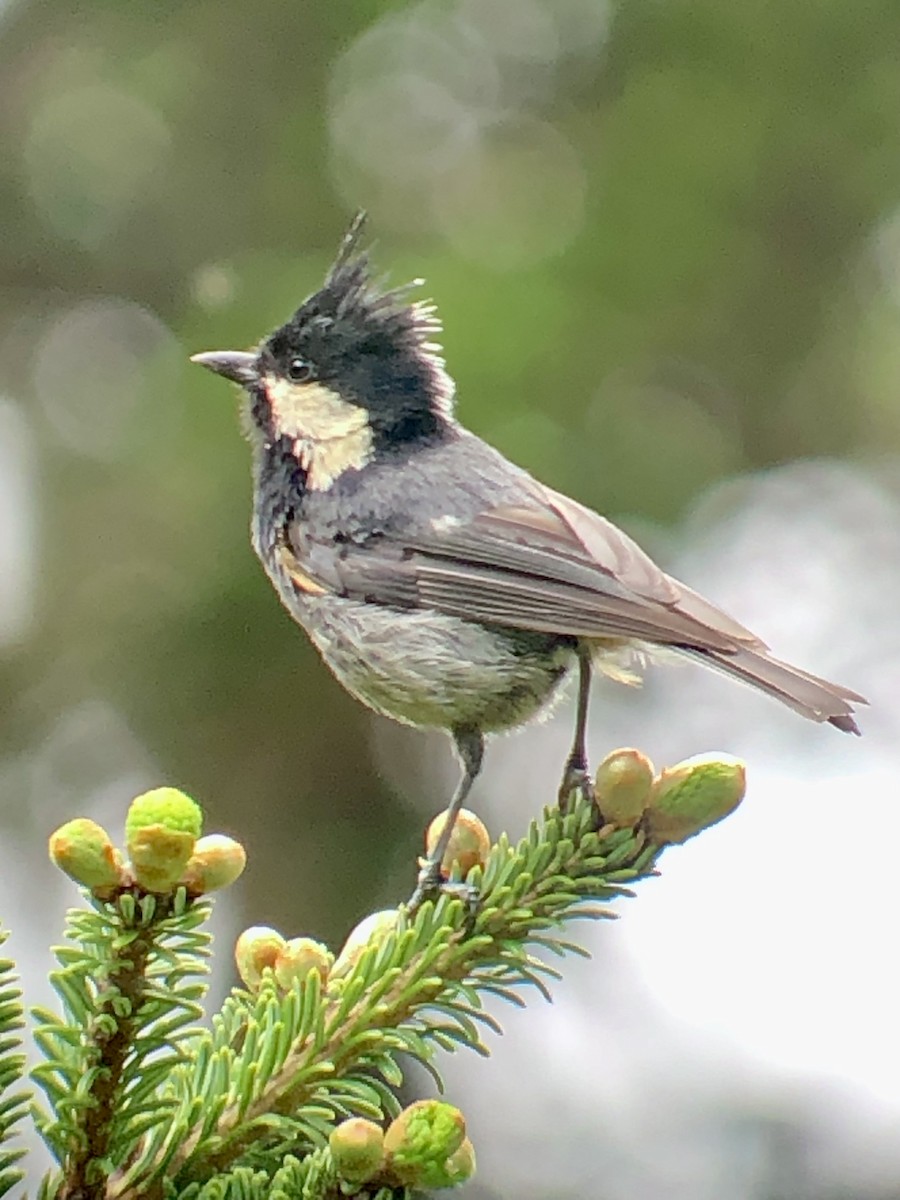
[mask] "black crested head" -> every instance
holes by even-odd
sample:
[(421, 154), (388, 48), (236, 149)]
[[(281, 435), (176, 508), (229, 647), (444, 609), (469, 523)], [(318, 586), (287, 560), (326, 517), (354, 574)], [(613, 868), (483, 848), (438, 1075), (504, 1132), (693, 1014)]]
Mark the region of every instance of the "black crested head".
[(377, 439), (394, 443), (429, 438), (439, 433), (452, 418), (453, 382), (445, 371), (440, 347), (434, 340), (441, 328), (432, 304), (410, 300), (409, 292), (422, 283), (419, 279), (399, 288), (386, 289), (372, 279), (368, 253), (359, 247), (366, 214), (358, 213), (345, 236), (337, 258), (320, 289), (308, 298), (285, 324), (268, 337), (259, 349), (262, 369), (296, 382), (316, 381), (348, 403), (365, 409)]

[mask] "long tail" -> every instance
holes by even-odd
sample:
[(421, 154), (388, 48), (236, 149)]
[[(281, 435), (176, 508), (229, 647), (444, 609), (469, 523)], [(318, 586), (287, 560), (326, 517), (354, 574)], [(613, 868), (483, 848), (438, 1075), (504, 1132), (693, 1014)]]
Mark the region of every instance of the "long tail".
[(772, 657), (760, 650), (739, 649), (732, 653), (697, 650), (685, 650), (688, 655), (752, 686), (779, 700), (807, 718), (821, 722), (828, 722), (843, 731), (860, 735), (855, 719), (853, 704), (867, 704), (866, 700), (855, 692), (822, 679)]

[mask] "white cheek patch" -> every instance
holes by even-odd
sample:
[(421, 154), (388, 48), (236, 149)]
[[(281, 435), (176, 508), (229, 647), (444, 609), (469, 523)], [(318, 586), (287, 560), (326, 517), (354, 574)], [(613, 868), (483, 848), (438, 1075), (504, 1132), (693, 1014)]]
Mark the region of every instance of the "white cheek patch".
[(307, 472), (307, 486), (314, 490), (325, 490), (348, 469), (361, 468), (371, 459), (373, 452), (373, 437), (366, 410), (345, 400), (326, 386), (318, 383), (295, 384), (283, 378), (269, 375), (265, 380), (274, 434), (292, 438), (296, 457)]
[(340, 437), (357, 430), (367, 423), (367, 415), (364, 409), (344, 400), (327, 386), (317, 383), (293, 383), (283, 378), (270, 375), (264, 380), (275, 432), (284, 436), (320, 441)]

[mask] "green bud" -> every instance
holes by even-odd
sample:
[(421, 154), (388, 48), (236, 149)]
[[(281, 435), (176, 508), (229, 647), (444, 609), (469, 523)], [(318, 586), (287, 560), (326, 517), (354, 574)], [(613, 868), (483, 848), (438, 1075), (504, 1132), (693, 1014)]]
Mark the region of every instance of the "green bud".
[(79, 818), (67, 822), (54, 832), (49, 839), (49, 852), (52, 862), (77, 883), (98, 893), (119, 886), (122, 882), (122, 869), (121, 856), (114, 846), (107, 831), (94, 821), (86, 818)]
[(257, 988), (262, 981), (263, 973), (266, 968), (273, 968), (279, 952), (285, 944), (285, 938), (274, 928), (263, 926), (248, 927), (238, 938), (235, 947), (235, 961), (240, 976), (245, 985), (252, 990)]
[[(442, 860), (442, 873), (448, 877), (457, 865), (463, 879), (474, 866), (484, 866), (491, 848), (491, 840), (487, 828), (478, 816), (470, 810), (463, 808), (459, 813), (453, 827), (447, 849)], [(430, 857), (446, 824), (446, 813), (442, 812), (431, 821), (426, 833), (426, 854)]]
[(148, 826), (160, 825), (169, 830), (188, 833), (195, 839), (199, 838), (202, 831), (202, 811), (195, 801), (178, 789), (170, 787), (161, 787), (147, 792), (135, 798), (130, 805), (126, 819), (126, 844), (130, 850), (131, 837), (139, 830)]
[(214, 834), (199, 838), (194, 845), (192, 853), (180, 880), (192, 895), (197, 896), (228, 887), (240, 877), (246, 865), (246, 853), (241, 843), (224, 835)]
[(600, 764), (596, 773), (595, 786), (596, 801), (604, 821), (620, 828), (632, 828), (642, 815), (648, 803), (654, 779), (654, 768), (649, 759), (637, 749), (623, 748), (612, 751)]
[(188, 832), (169, 828), (161, 824), (155, 824), (134, 830), (128, 838), (128, 850), (135, 882), (149, 892), (166, 893), (173, 891), (180, 883), (195, 846), (195, 836)]
[(736, 808), (745, 794), (746, 782), (745, 766), (740, 760), (722, 754), (694, 756), (662, 771), (654, 784), (645, 818), (649, 839), (658, 843), (680, 843), (721, 820)]
[(130, 805), (126, 819), (126, 846), (136, 882), (148, 891), (161, 893), (170, 892), (179, 884), (202, 828), (202, 814), (198, 805), (187, 795), (175, 788), (162, 787), (137, 796)]
[(364, 1183), (380, 1172), (384, 1164), (384, 1134), (380, 1126), (373, 1122), (362, 1118), (350, 1118), (340, 1123), (330, 1134), (329, 1145), (336, 1170), (340, 1178), (348, 1182), (358, 1184)]
[(297, 937), (284, 942), (280, 948), (273, 964), (275, 977), (279, 986), (285, 990), (289, 990), (297, 979), (304, 983), (310, 971), (315, 970), (324, 981), (334, 960), (334, 956), (324, 944), (307, 937)]
[(466, 1134), (464, 1117), (457, 1108), (442, 1101), (422, 1100), (409, 1105), (391, 1124), (385, 1134), (384, 1145), (389, 1176), (404, 1186), (423, 1188), (448, 1186), (446, 1164), (461, 1146)]
[(335, 978), (350, 973), (365, 950), (371, 946), (379, 946), (390, 935), (396, 931), (400, 914), (398, 909), (386, 909), (371, 914), (358, 923), (348, 936), (330, 972), (331, 976)]

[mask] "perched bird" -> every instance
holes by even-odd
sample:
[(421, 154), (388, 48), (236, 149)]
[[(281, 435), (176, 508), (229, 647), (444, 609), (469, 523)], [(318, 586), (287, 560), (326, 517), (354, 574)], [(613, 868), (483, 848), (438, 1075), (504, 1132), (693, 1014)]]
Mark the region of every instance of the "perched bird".
[(629, 537), (606, 519), (539, 482), (458, 423), (454, 415), (454, 386), (434, 339), (441, 328), (432, 305), (410, 299), (411, 285), (387, 291), (371, 279), (369, 257), (359, 246), (364, 214), (357, 215), (321, 288), (253, 351), (201, 352), (191, 360), (240, 385), (246, 393), (254, 488), (252, 535), (254, 548), (287, 609), (308, 634), (339, 681), (365, 705), (402, 723), (448, 730), (463, 766), (440, 841), (421, 872), (412, 905), (434, 889), (453, 823), (481, 767), (485, 734), (522, 725), (542, 709), (575, 666), (578, 673), (577, 719), (559, 795), (590, 789), (585, 740), (591, 670), (621, 675), (622, 656), (664, 647), (710, 665), (777, 698), (804, 716), (858, 734), (852, 704), (866, 702), (858, 694), (775, 659), (761, 640), (704, 598), (662, 571)]

